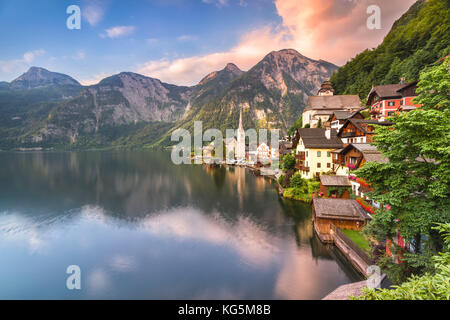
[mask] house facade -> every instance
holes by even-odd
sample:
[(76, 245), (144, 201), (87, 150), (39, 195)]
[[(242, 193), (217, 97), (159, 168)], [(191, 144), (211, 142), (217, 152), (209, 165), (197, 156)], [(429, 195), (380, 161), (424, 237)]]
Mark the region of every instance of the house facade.
[(376, 86), (371, 89), (367, 99), (367, 106), (369, 106), (372, 119), (379, 119), (383, 120), (394, 115), (401, 110), (408, 111), (412, 110), (421, 106), (420, 104), (416, 104), (412, 101), (417, 95), (416, 91), (417, 87), (417, 82), (406, 83), (402, 80), (401, 84), (393, 84)]
[(393, 124), (385, 121), (373, 120), (368, 120), (357, 118), (352, 118), (346, 120), (346, 121), (339, 131), (338, 136), (344, 144), (357, 143), (371, 143), (372, 139), (375, 134), (375, 125), (389, 126)]
[(364, 116), (358, 111), (351, 113), (348, 111), (336, 111), (329, 117), (328, 121), (330, 124), (330, 128), (335, 130), (339, 132), (339, 131), (349, 118), (350, 119), (359, 119), (363, 120)]
[(380, 151), (378, 151), (376, 147), (366, 143), (352, 143), (354, 144), (349, 144), (342, 149), (333, 152), (333, 170), (339, 174), (348, 175), (349, 177), (352, 188), (352, 192), (356, 195), (364, 198), (367, 193), (371, 191), (371, 187), (366, 182), (352, 174), (352, 171), (356, 170), (363, 166), (367, 162), (387, 163), (388, 159), (382, 155)]
[(299, 139), (296, 149), (296, 168), (304, 179), (311, 179), (333, 170), (332, 157), (332, 151), (343, 147), (342, 141), (337, 136), (337, 132), (334, 130), (327, 130), (323, 128), (305, 128), (297, 130)]

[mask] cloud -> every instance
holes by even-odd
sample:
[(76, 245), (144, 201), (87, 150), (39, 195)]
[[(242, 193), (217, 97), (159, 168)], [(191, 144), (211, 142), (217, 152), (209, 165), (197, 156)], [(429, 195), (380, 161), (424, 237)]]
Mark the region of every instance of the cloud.
[[(88, 86), (97, 84), (102, 80), (114, 74), (112, 73), (110, 74), (101, 72), (103, 73), (94, 74), (92, 77), (80, 80), (80, 83), (83, 85)], [(118, 73), (120, 72), (115, 72)]]
[(84, 60), (86, 56), (86, 54), (84, 50), (78, 50), (72, 57), (72, 59), (77, 60)]
[(3, 72), (8, 73), (12, 73), (21, 72), (34, 61), (35, 61), (36, 57), (43, 55), (47, 52), (46, 51), (42, 49), (38, 49), (40, 50), (27, 51), (29, 52), (24, 53), (22, 57), (20, 59), (4, 60), (0, 60), (0, 70)]
[(222, 7), (228, 5), (228, 0), (202, 0), (203, 3), (209, 4), (213, 4), (217, 6), (218, 7)]
[[(195, 84), (211, 71), (221, 69), (229, 62), (234, 62), (242, 69), (249, 69), (271, 51), (287, 48), (294, 48), (304, 55), (314, 59), (323, 59), (339, 65), (343, 64), (358, 53), (368, 48), (376, 47), (383, 39), (390, 29), (394, 21), (404, 13), (416, 0), (367, 0), (353, 1), (331, 0), (276, 0), (274, 4), (278, 14), (282, 19), (282, 23), (278, 25), (270, 25), (249, 31), (240, 38), (236, 46), (226, 51), (171, 60), (167, 59), (149, 61), (137, 67), (138, 72), (172, 83), (188, 85)], [(366, 12), (368, 6), (374, 4), (381, 7), (382, 30), (369, 30), (366, 23), (369, 16)], [(217, 3), (217, 1), (205, 0), (206, 3)]]
[(112, 39), (117, 38), (128, 35), (132, 34), (135, 30), (136, 28), (133, 26), (116, 26), (105, 30), (106, 34), (102, 34), (101, 37), (108, 37)]
[(42, 55), (46, 53), (46, 51), (42, 49), (33, 51), (26, 52), (23, 56), (23, 61), (26, 63), (30, 63), (34, 61), (36, 57)]
[(159, 40), (156, 38), (148, 38), (147, 40), (146, 38), (146, 43), (150, 45), (156, 44)]
[(82, 16), (91, 26), (95, 26), (96, 25), (102, 20), (104, 15), (107, 3), (106, 1), (90, 0), (87, 5), (82, 7), (81, 12), (82, 12)]
[(197, 39), (197, 37), (189, 35), (182, 35), (177, 38), (177, 41), (182, 42), (184, 42), (193, 41)]

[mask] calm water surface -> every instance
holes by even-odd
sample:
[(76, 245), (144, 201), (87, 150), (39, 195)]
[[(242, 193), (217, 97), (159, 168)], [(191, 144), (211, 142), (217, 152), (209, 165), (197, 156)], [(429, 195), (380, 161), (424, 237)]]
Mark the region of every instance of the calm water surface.
[[(340, 285), (361, 279), (333, 247), (323, 246), (313, 234), (310, 206), (296, 202), (280, 199), (269, 180), (256, 176), (242, 168), (223, 168), (211, 170), (201, 166), (174, 166), (168, 153), (159, 152), (118, 151), (114, 152), (47, 153), (0, 153), (0, 299), (265, 299), (319, 299)], [(79, 265), (82, 273), (82, 289), (77, 291), (66, 290), (66, 268), (70, 265)]]

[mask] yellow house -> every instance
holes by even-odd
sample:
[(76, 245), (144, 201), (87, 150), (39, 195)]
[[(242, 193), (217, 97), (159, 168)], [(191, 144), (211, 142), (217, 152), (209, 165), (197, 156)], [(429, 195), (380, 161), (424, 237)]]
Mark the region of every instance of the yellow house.
[(298, 129), (297, 133), (299, 137), (296, 149), (296, 168), (301, 174), (302, 178), (307, 179), (311, 179), (322, 174), (333, 171), (333, 164), (332, 151), (343, 147), (343, 143), (337, 136), (337, 132), (334, 130), (327, 130), (323, 128), (305, 128), (303, 129)]

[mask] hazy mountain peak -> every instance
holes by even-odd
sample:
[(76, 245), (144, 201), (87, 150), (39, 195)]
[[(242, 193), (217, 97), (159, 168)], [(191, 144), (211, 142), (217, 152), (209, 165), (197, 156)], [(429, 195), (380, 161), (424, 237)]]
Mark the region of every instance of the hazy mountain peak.
[(34, 88), (50, 86), (55, 85), (70, 85), (81, 86), (79, 82), (71, 77), (67, 75), (50, 71), (46, 69), (39, 67), (31, 66), (29, 70), (11, 82), (11, 87), (15, 89), (19, 89)]
[(243, 71), (237, 66), (233, 63), (228, 63), (224, 69), (225, 70), (230, 71), (234, 73), (243, 73)]
[(238, 76), (244, 73), (245, 72), (241, 70), (233, 63), (228, 63), (225, 67), (225, 68), (220, 71), (216, 71), (212, 72), (202, 79), (199, 83), (199, 85), (203, 85), (209, 82), (214, 79), (220, 79), (220, 81), (224, 82), (228, 82), (232, 80)]

